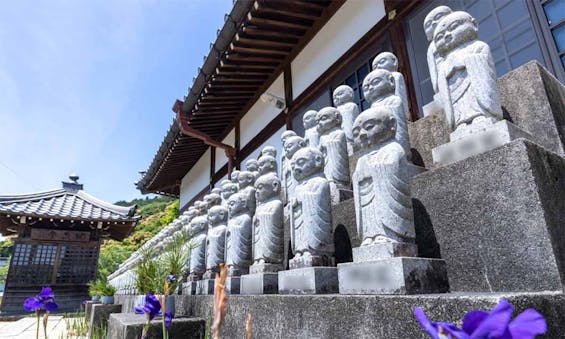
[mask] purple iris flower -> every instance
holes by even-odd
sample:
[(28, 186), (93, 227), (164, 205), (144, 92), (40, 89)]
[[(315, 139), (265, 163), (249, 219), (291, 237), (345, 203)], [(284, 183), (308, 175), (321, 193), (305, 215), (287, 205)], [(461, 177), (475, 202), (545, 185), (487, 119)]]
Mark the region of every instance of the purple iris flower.
[(147, 294), (145, 300), (145, 305), (141, 306), (136, 306), (135, 309), (135, 313), (140, 314), (146, 314), (149, 316), (149, 320), (153, 320), (156, 316), (161, 314), (161, 306), (159, 301), (157, 297), (152, 294)]
[(50, 287), (43, 287), (40, 293), (34, 297), (27, 298), (24, 302), (23, 306), (27, 311), (32, 312), (37, 312), (43, 309), (45, 309), (50, 312), (52, 312), (58, 308), (58, 306), (54, 300), (54, 293)]
[(168, 283), (170, 283), (171, 284), (176, 282), (176, 277), (173, 275), (168, 275), (167, 278)]
[(415, 316), (426, 331), (433, 338), (482, 339), (480, 338), (501, 339), (528, 339), (543, 334), (547, 331), (546, 321), (540, 313), (533, 309), (528, 309), (518, 315), (511, 321), (513, 311), (513, 307), (507, 300), (503, 299), (489, 312), (477, 310), (469, 312), (464, 316), (462, 330), (450, 323), (437, 323), (429, 321), (425, 314), (421, 308), (416, 308), (414, 311)]
[(172, 313), (173, 312), (165, 312), (165, 326), (168, 327), (171, 325), (173, 316)]

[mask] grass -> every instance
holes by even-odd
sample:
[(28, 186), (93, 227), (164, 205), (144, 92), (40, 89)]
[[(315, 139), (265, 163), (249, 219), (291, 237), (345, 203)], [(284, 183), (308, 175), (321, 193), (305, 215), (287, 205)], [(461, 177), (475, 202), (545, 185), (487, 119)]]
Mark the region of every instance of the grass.
[[(89, 330), (89, 324), (83, 312), (78, 312), (76, 313), (65, 313), (63, 316), (63, 320), (65, 321), (65, 325), (66, 333), (60, 335), (58, 339), (63, 339), (86, 338)], [(107, 325), (100, 328), (96, 326), (92, 331), (92, 339), (107, 339)]]

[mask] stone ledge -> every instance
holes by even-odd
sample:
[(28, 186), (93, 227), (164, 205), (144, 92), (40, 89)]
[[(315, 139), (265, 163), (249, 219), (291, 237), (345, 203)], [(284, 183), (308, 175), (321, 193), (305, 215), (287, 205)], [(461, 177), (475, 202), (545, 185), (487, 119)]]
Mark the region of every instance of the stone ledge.
[[(145, 315), (141, 315), (128, 313), (116, 313), (110, 315), (108, 327), (108, 339), (137, 339), (141, 337), (142, 331), (145, 324)], [(203, 318), (175, 318), (168, 329), (170, 338), (199, 339), (204, 337), (206, 322)], [(162, 326), (161, 319), (156, 319), (151, 322), (148, 334), (147, 339), (158, 339), (162, 338)]]

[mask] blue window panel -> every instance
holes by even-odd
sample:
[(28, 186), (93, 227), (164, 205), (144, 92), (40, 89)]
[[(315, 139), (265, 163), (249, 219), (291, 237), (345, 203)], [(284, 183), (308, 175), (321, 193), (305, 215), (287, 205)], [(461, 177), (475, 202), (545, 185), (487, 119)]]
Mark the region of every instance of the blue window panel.
[(535, 42), (533, 42), (528, 46), (527, 46), (518, 53), (510, 56), (510, 63), (512, 68), (516, 68), (532, 60), (532, 57), (541, 63), (544, 60)]
[(562, 51), (565, 50), (565, 24), (563, 25), (562, 25), (558, 28), (554, 29), (552, 32), (558, 51)]
[(548, 23), (550, 26), (559, 22), (565, 18), (565, 0), (553, 0), (543, 5), (543, 7), (547, 18)]

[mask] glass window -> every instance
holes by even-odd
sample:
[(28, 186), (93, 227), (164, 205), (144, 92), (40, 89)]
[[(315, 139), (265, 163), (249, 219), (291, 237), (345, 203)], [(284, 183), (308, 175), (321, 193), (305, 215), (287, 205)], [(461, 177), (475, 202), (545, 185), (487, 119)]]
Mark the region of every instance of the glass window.
[(553, 0), (546, 2), (543, 6), (544, 11), (547, 18), (547, 21), (550, 26), (556, 24), (565, 19), (565, 0)]

